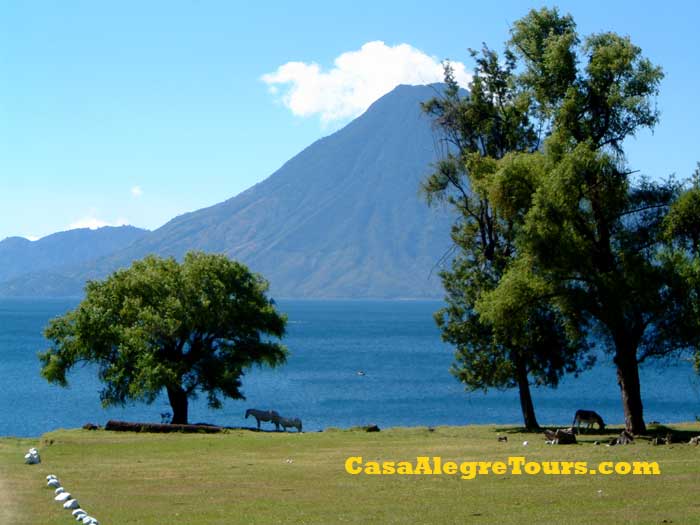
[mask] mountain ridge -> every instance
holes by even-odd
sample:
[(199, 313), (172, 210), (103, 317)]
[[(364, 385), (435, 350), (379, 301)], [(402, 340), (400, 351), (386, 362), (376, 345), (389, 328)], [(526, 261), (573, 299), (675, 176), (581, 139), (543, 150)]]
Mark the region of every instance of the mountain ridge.
[(108, 226), (97, 229), (82, 228), (53, 233), (34, 241), (21, 237), (8, 237), (0, 241), (0, 283), (17, 277), (41, 271), (52, 271), (62, 267), (69, 267), (87, 260), (99, 258), (124, 248), (147, 234), (148, 230), (130, 226), (121, 226), (115, 227)]
[[(272, 296), (294, 298), (436, 298), (443, 294), (433, 267), (450, 245), (449, 233), (452, 221), (444, 209), (430, 208), (419, 195), (420, 182), (429, 173), (431, 164), (436, 160), (435, 141), (429, 119), (420, 111), (420, 103), (436, 95), (436, 86), (400, 86), (378, 100), (362, 115), (331, 135), (318, 140), (287, 161), (269, 177), (235, 196), (208, 207), (183, 214), (118, 251), (95, 260), (64, 269), (54, 279), (66, 295), (78, 294), (86, 279), (100, 278), (150, 253), (181, 258), (186, 251), (194, 249), (222, 253), (241, 261), (270, 280)], [(42, 296), (41, 273), (0, 284), (0, 295), (30, 294)]]

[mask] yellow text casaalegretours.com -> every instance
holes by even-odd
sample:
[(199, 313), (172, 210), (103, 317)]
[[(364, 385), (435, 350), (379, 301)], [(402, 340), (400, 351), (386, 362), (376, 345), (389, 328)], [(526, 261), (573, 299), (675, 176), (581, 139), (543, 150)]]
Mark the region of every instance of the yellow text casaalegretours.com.
[(440, 456), (418, 456), (412, 461), (405, 460), (397, 461), (366, 461), (360, 456), (351, 456), (345, 460), (345, 471), (351, 475), (458, 475), (464, 480), (472, 480), (479, 476), (500, 475), (660, 475), (661, 471), (658, 462), (640, 461), (604, 461), (591, 465), (585, 461), (529, 461), (523, 456), (513, 456), (504, 461), (444, 461)]

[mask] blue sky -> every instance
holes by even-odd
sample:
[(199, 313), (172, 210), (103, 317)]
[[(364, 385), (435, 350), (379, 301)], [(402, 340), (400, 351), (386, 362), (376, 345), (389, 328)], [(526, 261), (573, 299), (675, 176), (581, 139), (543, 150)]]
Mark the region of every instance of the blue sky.
[(211, 1), (87, 2), (59, 1), (0, 1), (0, 239), (15, 234), (34, 238), (80, 225), (129, 223), (154, 230), (176, 215), (226, 200), (268, 176), (301, 149), (344, 124), (395, 83), (432, 79), (437, 61), (448, 58), (464, 64), (464, 76), (471, 67), (466, 49), (486, 42), (497, 49), (507, 37), (510, 24), (533, 7), (553, 4), (574, 15), (582, 34), (609, 30), (628, 35), (666, 74), (658, 102), (663, 118), (653, 134), (645, 132), (627, 145), (631, 166), (653, 177), (690, 175), (700, 155), (699, 123), (700, 51), (700, 6), (690, 2), (655, 3), (652, 9), (639, 2), (560, 2), (556, 4), (513, 2), (291, 2), (215, 2)]

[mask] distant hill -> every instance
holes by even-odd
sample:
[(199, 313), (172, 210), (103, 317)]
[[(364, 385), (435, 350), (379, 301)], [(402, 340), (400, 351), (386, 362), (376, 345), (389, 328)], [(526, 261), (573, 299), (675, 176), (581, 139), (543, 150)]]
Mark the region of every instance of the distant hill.
[(429, 119), (420, 111), (420, 103), (436, 95), (436, 86), (399, 86), (376, 102), (361, 116), (336, 133), (317, 141), (287, 162), (267, 179), (225, 202), (178, 217), (126, 247), (103, 258), (56, 272), (37, 272), (0, 284), (0, 295), (67, 295), (79, 293), (87, 278), (99, 278), (150, 253), (179, 257), (191, 249), (224, 253), (247, 264), (270, 280), (273, 296), (295, 298), (425, 298), (443, 296), (434, 266), (450, 245), (449, 232), (452, 221), (445, 211), (428, 207), (419, 192), (420, 181), (428, 174), (436, 156), (435, 140)]
[(124, 248), (145, 236), (149, 231), (129, 226), (105, 227), (93, 230), (85, 228), (56, 233), (34, 241), (19, 237), (10, 237), (0, 241), (0, 282), (11, 280), (21, 275), (72, 266), (109, 255)]

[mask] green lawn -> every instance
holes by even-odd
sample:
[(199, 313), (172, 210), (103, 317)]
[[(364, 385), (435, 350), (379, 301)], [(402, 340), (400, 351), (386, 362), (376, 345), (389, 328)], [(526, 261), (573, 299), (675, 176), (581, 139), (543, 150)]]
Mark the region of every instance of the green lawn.
[[(75, 523), (69, 513), (53, 500), (53, 491), (46, 487), (45, 476), (53, 472), (86, 509), (104, 524), (367, 523), (555, 523), (700, 523), (700, 447), (681, 444), (654, 446), (643, 438), (628, 446), (594, 446), (592, 441), (606, 437), (592, 434), (584, 437), (580, 445), (548, 446), (540, 435), (486, 426), (463, 427), (403, 428), (371, 433), (360, 431), (328, 431), (321, 433), (287, 434), (240, 431), (211, 435), (189, 434), (131, 434), (100, 431), (62, 430), (47, 434), (40, 439), (0, 438), (0, 523), (37, 523), (45, 525)], [(508, 456), (524, 456), (530, 461), (588, 461), (591, 467), (602, 461), (657, 461), (662, 472), (659, 476), (581, 475), (560, 476), (493, 474), (463, 481), (458, 475), (385, 476), (348, 475), (343, 468), (347, 456), (361, 456), (366, 460), (415, 460), (416, 456), (441, 456), (444, 461), (507, 461)], [(41, 465), (24, 465), (22, 456), (30, 446), (38, 447), (42, 456)], [(677, 426), (683, 437), (700, 434), (700, 423)], [(508, 435), (508, 443), (497, 442), (497, 434)]]

